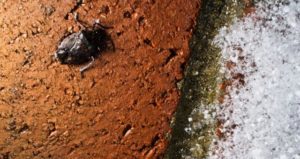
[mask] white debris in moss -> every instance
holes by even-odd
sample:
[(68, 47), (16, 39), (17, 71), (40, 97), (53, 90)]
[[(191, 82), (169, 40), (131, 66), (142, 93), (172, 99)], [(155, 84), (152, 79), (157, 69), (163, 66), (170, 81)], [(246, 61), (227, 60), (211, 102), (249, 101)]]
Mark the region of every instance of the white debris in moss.
[(210, 108), (204, 108), (206, 107), (200, 104), (202, 106), (200, 106), (192, 111), (191, 115), (187, 119), (189, 123), (187, 127), (186, 126), (185, 131), (191, 135), (192, 135), (202, 130), (203, 128), (208, 126), (214, 124), (214, 119), (216, 115), (217, 114), (213, 112), (215, 111)]
[[(218, 116), (224, 123), (222, 130), (226, 139), (215, 139), (216, 145), (212, 146), (209, 158), (240, 159), (300, 159), (300, 2), (297, 0), (275, 0), (273, 1), (262, 1), (257, 3), (255, 12), (239, 20), (238, 19), (228, 28), (221, 29), (219, 34), (214, 41), (221, 49), (223, 67), (222, 71), (227, 79), (234, 79), (234, 75), (238, 73), (244, 76), (244, 83), (237, 80), (226, 90), (230, 93), (225, 97), (225, 102), (219, 104)], [(230, 61), (236, 64), (231, 70), (225, 64)]]

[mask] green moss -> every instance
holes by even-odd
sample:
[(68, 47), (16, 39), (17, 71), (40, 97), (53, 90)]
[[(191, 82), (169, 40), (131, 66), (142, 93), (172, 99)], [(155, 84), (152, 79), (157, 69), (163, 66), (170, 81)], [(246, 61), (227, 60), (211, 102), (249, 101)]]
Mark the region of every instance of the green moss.
[[(182, 95), (175, 117), (175, 122), (173, 127), (173, 131), (168, 150), (165, 156), (165, 158), (173, 159), (182, 158), (182, 156), (191, 156), (195, 158), (205, 158), (211, 143), (215, 126), (215, 122), (207, 122), (202, 112), (194, 114), (191, 112), (196, 109), (203, 110), (210, 106), (217, 99), (217, 79), (219, 75), (219, 67), (220, 50), (212, 44), (212, 40), (216, 35), (221, 27), (231, 22), (233, 17), (241, 13), (244, 5), (239, 1), (238, 3), (234, 0), (202, 0), (202, 6), (200, 10), (193, 36), (190, 42), (191, 54), (185, 73), (185, 77), (181, 89)], [(191, 115), (195, 115), (193, 123), (201, 123), (202, 127), (198, 130), (196, 132), (188, 133), (184, 130), (192, 123), (187, 120)]]

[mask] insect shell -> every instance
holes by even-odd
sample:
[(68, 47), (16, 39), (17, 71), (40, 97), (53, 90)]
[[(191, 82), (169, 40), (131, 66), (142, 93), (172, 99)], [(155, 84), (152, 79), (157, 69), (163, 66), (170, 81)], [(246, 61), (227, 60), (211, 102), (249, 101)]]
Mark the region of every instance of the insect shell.
[(74, 64), (72, 65), (82, 64), (92, 60), (96, 56), (101, 52), (101, 48), (105, 39), (105, 30), (101, 29), (90, 30), (86, 29), (78, 32), (77, 33), (73, 33), (64, 38), (59, 45), (57, 50), (55, 54), (55, 57), (63, 64)]

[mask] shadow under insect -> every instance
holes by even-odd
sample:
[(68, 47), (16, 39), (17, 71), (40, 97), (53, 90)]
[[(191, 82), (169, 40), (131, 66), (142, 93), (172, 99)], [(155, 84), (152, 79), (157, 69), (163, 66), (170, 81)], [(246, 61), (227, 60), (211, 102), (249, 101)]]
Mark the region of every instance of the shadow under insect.
[(76, 33), (73, 33), (69, 35), (64, 37), (61, 41), (55, 54), (55, 57), (59, 60), (61, 64), (78, 65), (88, 63), (87, 65), (82, 67), (80, 70), (81, 72), (85, 70), (91, 66), (95, 58), (97, 58), (102, 52), (110, 50), (114, 50), (114, 45), (110, 37), (107, 33), (104, 27), (100, 25), (101, 27), (96, 28), (95, 26), (91, 29), (85, 29), (80, 31)]

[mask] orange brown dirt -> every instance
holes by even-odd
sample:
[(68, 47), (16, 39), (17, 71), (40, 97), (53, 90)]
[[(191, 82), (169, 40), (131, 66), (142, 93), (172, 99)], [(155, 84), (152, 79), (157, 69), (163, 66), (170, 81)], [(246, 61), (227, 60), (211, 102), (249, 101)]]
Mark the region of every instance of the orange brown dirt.
[[(178, 103), (179, 92), (175, 84), (183, 77), (182, 69), (188, 57), (189, 51), (188, 44), (199, 7), (199, 0), (166, 0), (162, 1), (148, 0), (87, 0), (76, 6), (76, 0), (0, 0), (0, 159), (51, 158), (55, 159), (68, 158), (91, 158), (95, 159), (110, 158), (160, 158), (163, 154), (167, 145), (166, 135), (170, 132), (170, 121)], [(77, 13), (80, 20), (92, 25), (95, 20), (99, 19), (101, 24), (113, 27), (107, 31), (115, 45), (115, 50), (102, 52), (91, 69), (85, 72), (84, 77), (80, 75), (78, 66), (62, 65), (53, 59), (53, 55), (61, 38), (69, 32), (77, 32), (80, 28), (72, 16)]]

